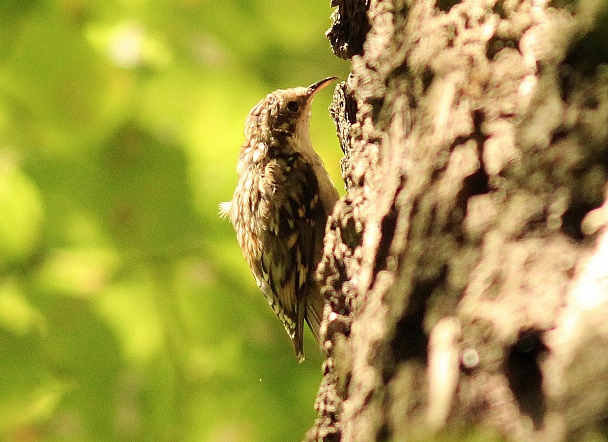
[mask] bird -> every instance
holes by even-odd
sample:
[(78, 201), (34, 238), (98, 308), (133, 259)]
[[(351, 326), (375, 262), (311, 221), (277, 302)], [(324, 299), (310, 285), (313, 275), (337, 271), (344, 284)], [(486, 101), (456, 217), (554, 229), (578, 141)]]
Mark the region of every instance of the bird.
[(299, 362), (304, 361), (303, 338), (303, 323), (307, 323), (316, 339), (320, 342), (319, 330), (323, 315), (324, 301), (320, 285), (314, 274), (323, 254), (323, 240), (326, 224), (339, 195), (321, 159), (312, 146), (310, 135), (311, 104), (316, 93), (338, 77), (328, 77), (309, 86), (277, 90), (269, 94), (252, 108), (246, 119), (244, 132), (245, 140), (240, 150), (237, 165), (237, 185), (231, 200), (220, 204), (220, 215), (229, 219), (236, 232), (238, 243), (259, 288), (275, 314), (281, 321), (290, 339)]

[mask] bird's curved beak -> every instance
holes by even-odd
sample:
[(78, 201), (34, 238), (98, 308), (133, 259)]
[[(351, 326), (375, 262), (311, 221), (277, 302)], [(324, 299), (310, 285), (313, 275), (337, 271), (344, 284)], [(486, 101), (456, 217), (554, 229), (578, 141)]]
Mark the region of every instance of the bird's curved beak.
[(319, 81), (311, 85), (307, 88), (311, 97), (318, 91), (322, 89), (330, 83), (335, 80), (339, 78), (335, 76), (332, 77), (329, 77)]

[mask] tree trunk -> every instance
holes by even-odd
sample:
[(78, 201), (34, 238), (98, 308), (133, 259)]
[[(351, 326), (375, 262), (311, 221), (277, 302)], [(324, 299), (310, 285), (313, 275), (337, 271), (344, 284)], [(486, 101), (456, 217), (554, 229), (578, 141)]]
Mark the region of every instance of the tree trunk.
[(345, 155), (342, 170), (348, 193), (336, 206), (326, 231), (325, 256), (318, 270), (328, 298), (322, 332), (326, 335), (324, 377), (316, 404), (319, 416), (307, 439), (328, 441), (427, 440), (434, 434), (460, 438), (561, 441), (608, 434), (608, 204), (604, 204), (608, 177), (608, 4), (603, 0), (335, 0), (334, 24), (328, 33), (335, 54), (352, 60), (352, 75), (336, 89), (331, 110)]

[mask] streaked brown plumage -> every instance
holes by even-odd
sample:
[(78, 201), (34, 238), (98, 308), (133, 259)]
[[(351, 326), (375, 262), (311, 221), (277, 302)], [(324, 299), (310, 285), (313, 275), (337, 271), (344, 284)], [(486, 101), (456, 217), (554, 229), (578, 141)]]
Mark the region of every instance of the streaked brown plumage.
[(324, 302), (314, 275), (323, 251), (323, 239), (326, 222), (338, 197), (338, 193), (330, 179), (321, 160), (312, 147), (309, 132), (310, 106), (315, 93), (336, 78), (330, 77), (310, 86), (275, 91), (259, 102), (248, 115), (245, 127), (245, 142), (241, 148), (237, 167), (238, 183), (231, 202), (221, 204), (221, 214), (228, 217), (235, 228), (239, 244), (258, 285), (271, 307), (286, 329), (300, 363), (304, 359), (303, 344), (303, 324), (305, 320), (318, 340)]

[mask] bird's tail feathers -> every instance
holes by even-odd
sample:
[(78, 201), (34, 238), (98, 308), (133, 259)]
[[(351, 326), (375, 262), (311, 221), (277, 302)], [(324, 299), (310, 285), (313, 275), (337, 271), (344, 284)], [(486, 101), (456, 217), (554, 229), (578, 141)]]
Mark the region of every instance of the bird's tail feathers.
[(318, 287), (314, 287), (318, 290), (315, 290), (306, 297), (306, 320), (313, 334), (318, 342), (321, 343), (320, 336), (320, 325), (323, 317), (324, 301), (323, 297)]

